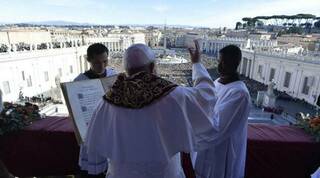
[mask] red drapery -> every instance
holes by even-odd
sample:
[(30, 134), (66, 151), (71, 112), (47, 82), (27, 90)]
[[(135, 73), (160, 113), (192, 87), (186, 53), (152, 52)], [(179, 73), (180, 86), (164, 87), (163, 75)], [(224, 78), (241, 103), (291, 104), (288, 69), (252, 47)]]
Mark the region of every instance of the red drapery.
[[(79, 148), (74, 135), (72, 122), (69, 118), (55, 117), (51, 117), (36, 122), (20, 132), (0, 137), (0, 158), (5, 164), (11, 173), (17, 176), (23, 177), (28, 176), (35, 176), (62, 175), (77, 174), (79, 170), (78, 161)], [(312, 172), (320, 165), (320, 144), (313, 141), (311, 137), (302, 130), (291, 126), (275, 126), (264, 124), (250, 124), (248, 128), (248, 145), (247, 150), (246, 173), (246, 178), (298, 178), (309, 177)]]

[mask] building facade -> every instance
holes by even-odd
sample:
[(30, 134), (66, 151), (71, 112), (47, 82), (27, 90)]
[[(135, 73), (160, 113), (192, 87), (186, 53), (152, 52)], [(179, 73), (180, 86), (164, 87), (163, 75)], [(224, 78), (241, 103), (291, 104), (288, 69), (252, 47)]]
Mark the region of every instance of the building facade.
[(277, 90), (285, 92), (291, 96), (305, 101), (313, 105), (316, 105), (316, 101), (320, 94), (320, 59), (315, 57), (307, 56), (290, 55), (275, 53), (266, 52), (243, 49), (242, 54), (243, 58), (239, 67), (239, 73), (245, 76), (262, 83), (268, 85), (272, 80), (276, 84), (275, 87)]
[(303, 54), (299, 53), (299, 55), (291, 52), (289, 50), (278, 45), (277, 41), (273, 40), (253, 40), (242, 38), (213, 38), (209, 39), (202, 39), (200, 42), (201, 48), (204, 53), (216, 55), (218, 54), (219, 50), (228, 45), (232, 44), (242, 48), (242, 60), (238, 70), (240, 74), (259, 82), (268, 85), (272, 80), (276, 83), (275, 87), (277, 90), (285, 92), (291, 96), (305, 101), (313, 105), (315, 105), (320, 94), (320, 60), (319, 56), (308, 54)]
[(73, 39), (73, 41), (69, 42), (72, 45), (66, 45), (66, 43), (62, 43), (58, 48), (53, 48), (53, 43), (47, 43), (47, 48), (39, 50), (36, 48), (31, 48), (30, 50), (20, 51), (16, 51), (14, 47), (6, 52), (0, 53), (0, 88), (3, 92), (3, 97), (4, 101), (9, 101), (13, 102), (18, 100), (20, 94), (29, 97), (40, 95), (51, 96), (53, 95), (53, 91), (60, 87), (60, 82), (66, 82), (71, 81), (79, 74), (89, 69), (90, 66), (86, 59), (86, 51), (89, 45), (93, 43), (101, 43), (106, 45), (109, 49), (111, 53), (123, 52), (125, 50), (131, 45), (137, 43), (145, 43), (144, 34), (127, 34), (121, 35), (117, 34), (113, 34), (106, 37), (86, 38), (82, 43), (81, 39)]
[(51, 91), (59, 86), (60, 82), (72, 81), (79, 73), (89, 68), (89, 66), (85, 59), (86, 46), (78, 48), (65, 48), (42, 50), (23, 52), (15, 52), (4, 54), (0, 54), (0, 87), (3, 92), (3, 97), (4, 101), (16, 101), (19, 97), (19, 93), (21, 93), (25, 96), (30, 97), (47, 93), (49, 96)]
[(271, 48), (277, 46), (277, 41), (273, 40), (252, 40), (245, 38), (237, 38), (221, 37), (217, 37), (215, 38), (204, 38), (200, 40), (200, 46), (203, 52), (207, 54), (217, 56), (219, 51), (224, 47), (228, 45), (235, 45), (239, 47), (240, 48), (252, 49), (259, 48)]
[(148, 46), (152, 48), (157, 47), (159, 46), (160, 40), (162, 36), (162, 33), (158, 30), (148, 29), (144, 31), (145, 37), (145, 42)]
[(315, 44), (319, 37), (310, 35), (302, 35), (290, 34), (288, 35), (283, 35), (279, 37), (277, 37), (277, 42), (278, 40), (279, 44), (293, 44), (299, 46), (301, 46), (306, 49), (314, 51), (315, 49)]

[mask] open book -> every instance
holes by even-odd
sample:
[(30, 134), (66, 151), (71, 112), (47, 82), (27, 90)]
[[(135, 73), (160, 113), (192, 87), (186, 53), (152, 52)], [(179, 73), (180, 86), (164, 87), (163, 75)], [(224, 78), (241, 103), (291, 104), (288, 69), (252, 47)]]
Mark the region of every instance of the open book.
[(74, 124), (76, 137), (79, 144), (83, 143), (85, 139), (87, 130), (92, 116), (95, 109), (98, 103), (102, 98), (106, 91), (112, 86), (116, 79), (117, 75), (109, 77), (98, 79), (87, 80), (72, 82), (61, 83), (61, 87), (71, 119), (72, 119)]

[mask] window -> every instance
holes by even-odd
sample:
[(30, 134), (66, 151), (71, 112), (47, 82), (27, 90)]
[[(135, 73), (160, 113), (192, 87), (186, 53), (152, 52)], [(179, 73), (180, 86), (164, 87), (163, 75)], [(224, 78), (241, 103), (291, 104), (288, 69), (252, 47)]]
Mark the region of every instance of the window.
[(289, 88), (291, 77), (291, 73), (290, 72), (286, 72), (285, 74), (284, 87), (285, 87)]
[(274, 79), (275, 73), (275, 69), (273, 68), (271, 68), (270, 72), (269, 81), (272, 81)]
[[(258, 66), (258, 71), (257, 72), (259, 77), (260, 75), (260, 78), (262, 78), (263, 68), (263, 66), (261, 65)], [(246, 66), (245, 65), (245, 67), (246, 67)]]
[(25, 81), (25, 72), (23, 71), (21, 72), (22, 76), (22, 80)]
[(7, 94), (11, 93), (9, 81), (4, 81), (3, 84), (4, 93)]
[(74, 66), (70, 65), (70, 72), (72, 75), (73, 71), (73, 67)]
[(263, 67), (264, 66), (260, 65), (258, 67), (258, 73), (260, 73), (261, 75), (262, 71)]
[(44, 79), (46, 82), (50, 80), (49, 79), (48, 71), (45, 71), (44, 74)]
[(29, 76), (27, 80), (27, 85), (28, 87), (32, 87), (32, 79), (30, 75)]
[(309, 85), (310, 82), (308, 82), (309, 78), (310, 77), (305, 77), (304, 80), (303, 84), (302, 93), (308, 95), (309, 93), (310, 86)]
[(58, 71), (60, 77), (62, 77), (62, 68), (59, 68)]

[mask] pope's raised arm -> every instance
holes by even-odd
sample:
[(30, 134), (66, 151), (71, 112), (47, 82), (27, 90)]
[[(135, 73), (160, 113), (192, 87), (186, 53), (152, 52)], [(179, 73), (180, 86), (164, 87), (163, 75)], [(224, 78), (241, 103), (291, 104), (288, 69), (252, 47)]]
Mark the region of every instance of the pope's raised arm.
[[(187, 123), (189, 123), (189, 128), (193, 134), (194, 141), (193, 139), (194, 145), (196, 150), (201, 149), (205, 149), (208, 145), (204, 145), (199, 143), (204, 143), (203, 139), (210, 140), (210, 134), (214, 131), (212, 130), (217, 130), (211, 120), (213, 115), (213, 109), (216, 102), (217, 98), (214, 93), (214, 83), (211, 78), (208, 72), (204, 66), (200, 61), (201, 61), (200, 47), (199, 46), (198, 41), (195, 41), (195, 49), (189, 49), (192, 64), (192, 78), (194, 85), (193, 87), (177, 87), (174, 97), (179, 105), (185, 117), (184, 118)], [(193, 148), (185, 148), (184, 152), (190, 152), (194, 151)]]

